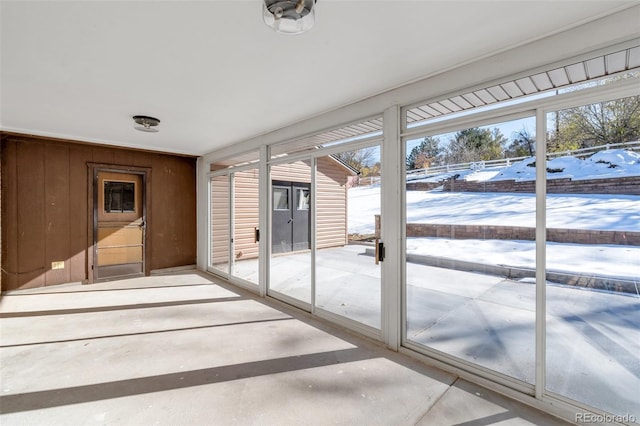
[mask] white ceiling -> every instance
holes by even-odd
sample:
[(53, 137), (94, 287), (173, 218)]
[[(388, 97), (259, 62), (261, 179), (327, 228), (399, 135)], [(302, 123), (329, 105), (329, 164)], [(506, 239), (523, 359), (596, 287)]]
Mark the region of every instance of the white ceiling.
[[(306, 34), (291, 37), (274, 33), (262, 21), (261, 0), (200, 1), (1, 1), (0, 127), (4, 130), (181, 153), (199, 155), (285, 126), (452, 67), (531, 41), (597, 18), (638, 2), (560, 0), (552, 1), (402, 1), (398, 0), (374, 1), (318, 0), (316, 26)], [(134, 131), (131, 115), (153, 115), (161, 120), (158, 134)]]

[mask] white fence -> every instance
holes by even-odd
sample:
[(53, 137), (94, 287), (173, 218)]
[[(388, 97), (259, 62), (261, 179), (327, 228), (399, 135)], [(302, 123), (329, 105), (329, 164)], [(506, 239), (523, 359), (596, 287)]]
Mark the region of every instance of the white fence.
[(377, 184), (380, 184), (381, 180), (381, 176), (369, 176), (367, 177), (359, 177), (357, 180), (357, 186), (369, 186)]
[[(444, 165), (412, 170), (406, 172), (407, 181), (412, 180), (419, 179), (438, 174), (450, 172), (470, 170), (481, 170), (487, 168), (503, 168), (529, 157), (516, 157), (512, 158), (475, 162), (472, 162)], [(614, 149), (622, 149), (640, 152), (640, 141), (629, 142), (603, 145), (567, 151), (547, 153), (547, 159), (550, 159), (565, 156), (571, 156), (579, 158), (585, 158), (590, 156), (599, 151)], [(361, 180), (360, 185), (368, 185)]]

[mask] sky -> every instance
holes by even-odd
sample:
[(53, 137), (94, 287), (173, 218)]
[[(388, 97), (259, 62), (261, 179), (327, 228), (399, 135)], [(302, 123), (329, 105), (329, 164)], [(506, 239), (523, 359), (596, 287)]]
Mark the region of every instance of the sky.
[[(521, 119), (481, 126), (478, 128), (493, 130), (494, 128), (498, 128), (504, 137), (510, 141), (514, 139), (514, 134), (522, 130), (526, 130), (530, 136), (535, 137), (536, 131), (535, 118), (534, 116)], [(449, 140), (454, 138), (456, 132), (452, 132), (433, 136), (434, 138), (438, 138), (442, 147), (446, 146)], [(420, 136), (420, 138), (409, 140), (407, 142), (406, 155), (408, 155), (415, 146), (419, 145), (424, 138)]]
[[(535, 122), (535, 117), (528, 117), (526, 118), (493, 124), (479, 127), (482, 129), (486, 129), (493, 130), (494, 128), (498, 128), (504, 137), (509, 141), (513, 140), (516, 133), (524, 129), (534, 138), (536, 129)], [(454, 138), (456, 132), (452, 132), (433, 136), (440, 140), (442, 148), (447, 145), (449, 140)], [(424, 137), (419, 137), (419, 138), (408, 140), (406, 146), (406, 157), (414, 147), (420, 144)], [(376, 145), (374, 154), (371, 159), (371, 163), (373, 164), (380, 161), (380, 147)]]
[[(497, 123), (489, 125), (481, 126), (478, 128), (493, 130), (494, 128), (498, 128), (502, 134), (508, 141), (512, 141), (514, 138), (516, 133), (522, 130), (526, 130), (530, 136), (535, 137), (535, 132), (536, 128), (535, 123), (535, 117), (527, 117), (527, 118)], [(456, 132), (451, 132), (433, 136), (439, 139), (442, 147), (446, 146), (450, 140), (454, 138)], [(412, 149), (419, 144), (425, 137), (419, 137), (419, 138), (408, 140), (406, 146), (406, 151), (405, 156), (408, 156)], [(371, 158), (371, 164), (373, 164), (380, 161), (380, 146), (374, 146), (375, 151)], [(342, 143), (349, 140), (355, 140), (358, 138), (353, 138), (338, 142)], [(327, 146), (331, 146), (331, 144), (327, 144)]]

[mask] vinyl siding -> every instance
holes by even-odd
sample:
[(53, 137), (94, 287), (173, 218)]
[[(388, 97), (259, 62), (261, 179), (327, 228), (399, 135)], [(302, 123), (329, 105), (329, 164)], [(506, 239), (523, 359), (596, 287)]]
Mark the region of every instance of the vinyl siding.
[[(317, 160), (318, 167), (317, 184), (317, 245), (318, 249), (345, 245), (347, 241), (347, 181), (352, 172), (330, 157), (322, 157)], [(258, 188), (259, 182), (258, 169), (235, 173), (234, 191), (235, 215), (234, 250), (233, 254), (236, 259), (248, 259), (258, 257), (258, 244), (254, 242), (254, 230), (259, 224)], [(216, 177), (212, 182), (212, 226), (213, 230), (212, 241), (213, 253), (212, 260), (214, 265), (228, 262), (229, 221), (228, 202), (228, 185), (226, 177)], [(273, 166), (271, 170), (271, 180), (306, 183), (311, 183), (311, 172), (310, 161), (307, 160)]]

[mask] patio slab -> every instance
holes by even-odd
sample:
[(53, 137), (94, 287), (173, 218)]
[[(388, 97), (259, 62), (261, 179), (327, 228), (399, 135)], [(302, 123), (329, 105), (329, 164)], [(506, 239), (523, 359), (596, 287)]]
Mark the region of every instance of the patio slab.
[[(4, 425), (40, 424), (55, 425), (86, 424), (285, 425), (289, 424), (412, 425), (434, 418), (445, 423), (451, 414), (446, 403), (456, 377), (303, 314), (219, 282), (203, 274), (194, 272), (174, 275), (175, 283), (192, 279), (199, 284), (181, 286), (178, 294), (170, 277), (147, 277), (136, 282), (100, 284), (93, 292), (90, 286), (66, 286), (64, 294), (57, 289), (41, 289), (38, 294), (15, 292), (3, 296), (0, 311), (2, 318), (0, 422)], [(528, 421), (531, 417), (524, 405), (507, 400), (489, 403), (510, 413), (508, 417)], [(540, 424), (565, 424), (551, 416), (533, 410)], [(486, 411), (478, 410), (477, 417), (471, 410), (467, 416), (482, 421)], [(475, 401), (478, 395), (467, 395)]]
[[(407, 263), (407, 337), (411, 341), (483, 366), (529, 383), (533, 383), (535, 362), (535, 313), (536, 285), (529, 279), (518, 281), (496, 276), (411, 263)], [(634, 295), (548, 283), (546, 287), (547, 301), (547, 389), (575, 400), (623, 415), (629, 414), (640, 418), (640, 401), (631, 397), (640, 393), (640, 299)], [(354, 245), (341, 248), (319, 250), (317, 254), (322, 270), (320, 292), (331, 296), (325, 308), (366, 324), (379, 324), (376, 298), (372, 298), (371, 284), (365, 277), (375, 277), (379, 270), (370, 257), (365, 255), (366, 247)], [(310, 283), (310, 270), (296, 269), (296, 275), (306, 283)], [(278, 258), (281, 270), (294, 271), (295, 261), (286, 267), (287, 256)], [(362, 309), (344, 309), (346, 295), (357, 302), (351, 304)], [(310, 294), (310, 289), (291, 286), (287, 291)], [(320, 262), (325, 257), (332, 262)], [(367, 300), (371, 308), (366, 309)]]

